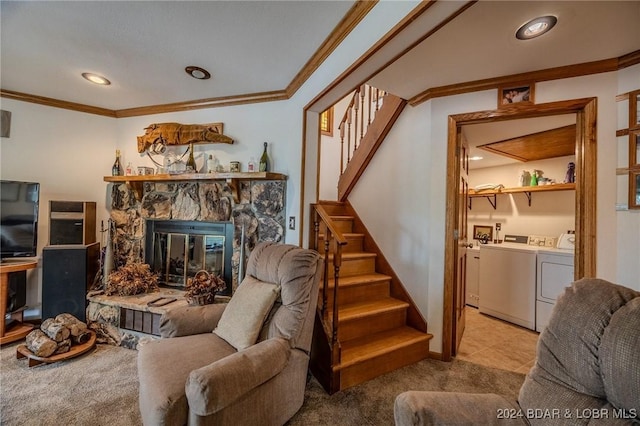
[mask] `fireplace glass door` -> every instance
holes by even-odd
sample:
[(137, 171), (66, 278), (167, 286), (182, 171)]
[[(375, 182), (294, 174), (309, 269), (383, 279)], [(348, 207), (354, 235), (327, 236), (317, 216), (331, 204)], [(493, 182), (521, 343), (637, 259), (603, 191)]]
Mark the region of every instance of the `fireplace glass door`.
[(187, 285), (187, 279), (196, 275), (199, 271), (204, 270), (211, 274), (217, 275), (223, 278), (227, 284), (227, 289), (231, 288), (231, 268), (230, 261), (232, 254), (232, 226), (224, 223), (219, 231), (213, 225), (200, 223), (196, 226), (200, 229), (195, 229), (192, 222), (189, 226), (179, 221), (167, 221), (163, 223), (157, 222), (148, 224), (148, 244), (147, 260), (154, 272), (159, 274), (159, 281), (161, 285), (183, 288)]
[(224, 277), (225, 236), (194, 235), (156, 232), (154, 236), (157, 252), (154, 258), (153, 270), (160, 274), (160, 282), (165, 285), (183, 287), (187, 284), (187, 278), (195, 276), (197, 272), (204, 270), (211, 274)]

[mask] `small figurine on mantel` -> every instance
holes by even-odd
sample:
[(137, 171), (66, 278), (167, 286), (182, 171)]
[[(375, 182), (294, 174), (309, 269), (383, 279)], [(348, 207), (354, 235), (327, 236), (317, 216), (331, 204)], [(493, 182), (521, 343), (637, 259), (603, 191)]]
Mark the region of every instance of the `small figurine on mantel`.
[(569, 162), (565, 178), (564, 183), (575, 183), (575, 163), (573, 162)]

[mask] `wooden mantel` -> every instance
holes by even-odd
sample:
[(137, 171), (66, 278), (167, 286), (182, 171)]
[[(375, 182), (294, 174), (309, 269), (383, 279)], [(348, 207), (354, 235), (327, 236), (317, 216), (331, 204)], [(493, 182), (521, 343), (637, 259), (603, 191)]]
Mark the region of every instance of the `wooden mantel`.
[(287, 175), (279, 173), (269, 172), (228, 172), (220, 173), (217, 172), (213, 173), (179, 174), (131, 175), (133, 176), (105, 176), (103, 181), (115, 183), (125, 183), (133, 190), (137, 200), (141, 200), (143, 195), (144, 188), (143, 187), (145, 182), (166, 182), (189, 181), (202, 181), (225, 180), (229, 186), (234, 195), (234, 201), (238, 203), (239, 197), (239, 190), (240, 186), (237, 181), (244, 180), (287, 180)]

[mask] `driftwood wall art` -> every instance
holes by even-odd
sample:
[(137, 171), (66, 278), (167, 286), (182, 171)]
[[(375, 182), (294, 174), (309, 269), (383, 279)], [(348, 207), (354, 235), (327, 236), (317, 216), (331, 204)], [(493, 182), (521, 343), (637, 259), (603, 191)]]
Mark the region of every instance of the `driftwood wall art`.
[(187, 145), (191, 143), (222, 143), (233, 144), (233, 139), (227, 136), (223, 135), (223, 123), (195, 124), (165, 123), (154, 123), (145, 128), (145, 134), (137, 137), (137, 142), (138, 152), (142, 153), (154, 144), (171, 145)]

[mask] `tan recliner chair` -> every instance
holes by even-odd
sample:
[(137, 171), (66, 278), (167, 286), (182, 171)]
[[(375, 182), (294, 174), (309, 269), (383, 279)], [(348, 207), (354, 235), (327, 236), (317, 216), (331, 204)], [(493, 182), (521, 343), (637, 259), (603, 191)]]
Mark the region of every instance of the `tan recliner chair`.
[(548, 325), (539, 338), (536, 363), (526, 377), (517, 402), (494, 394), (478, 394), (414, 391), (404, 392), (396, 397), (394, 410), (396, 426), (419, 425), (581, 425), (591, 424), (614, 425), (637, 425), (640, 421), (640, 292), (598, 279), (583, 279), (572, 284), (557, 301)]
[(316, 252), (289, 245), (262, 242), (252, 252), (248, 261), (246, 277), (236, 290), (229, 303), (186, 307), (170, 311), (161, 318), (160, 331), (163, 338), (143, 345), (138, 354), (139, 394), (140, 411), (145, 425), (237, 425), (248, 424), (281, 425), (293, 416), (303, 403), (322, 260)]

